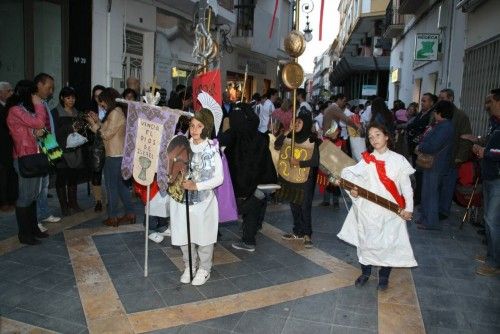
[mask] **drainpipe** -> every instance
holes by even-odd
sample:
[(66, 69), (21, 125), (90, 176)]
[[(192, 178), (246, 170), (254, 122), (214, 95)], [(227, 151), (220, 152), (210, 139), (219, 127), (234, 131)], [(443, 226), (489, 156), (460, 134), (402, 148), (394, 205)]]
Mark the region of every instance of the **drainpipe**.
[(447, 70), (446, 77), (445, 88), (449, 88), (449, 82), (451, 63), (450, 65), (451, 55), (453, 51), (452, 38), (454, 15), (454, 13), (455, 9), (452, 1), (450, 7), (450, 20), (448, 32), (449, 36), (448, 37), (448, 45), (447, 66)]
[(107, 12), (106, 33), (106, 82), (108, 87), (111, 86), (111, 78), (110, 59), (110, 53), (111, 31), (111, 14), (112, 0), (108, 0)]

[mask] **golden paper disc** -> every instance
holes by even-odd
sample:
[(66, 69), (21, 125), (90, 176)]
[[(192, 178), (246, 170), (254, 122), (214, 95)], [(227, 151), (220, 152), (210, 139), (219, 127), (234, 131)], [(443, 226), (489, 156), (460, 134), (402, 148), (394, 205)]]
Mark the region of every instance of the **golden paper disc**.
[(293, 62), (285, 65), (282, 72), (282, 78), (283, 82), (287, 88), (291, 89), (295, 89), (299, 87), (302, 83), (304, 79), (304, 72), (302, 68), (298, 63)]
[(305, 50), (306, 46), (306, 42), (304, 36), (302, 32), (296, 30), (292, 30), (287, 36), (284, 41), (284, 47), (287, 54), (294, 58), (296, 58), (303, 54)]

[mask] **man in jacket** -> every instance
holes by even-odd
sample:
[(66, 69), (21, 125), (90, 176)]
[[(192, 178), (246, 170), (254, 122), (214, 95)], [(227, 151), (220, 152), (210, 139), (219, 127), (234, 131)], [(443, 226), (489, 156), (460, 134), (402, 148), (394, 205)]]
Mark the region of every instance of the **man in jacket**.
[(500, 176), (500, 87), (491, 91), (486, 100), (486, 109), (491, 115), (491, 128), (487, 137), (487, 141), (485, 146), (474, 144), (472, 150), (482, 161), (481, 168), (484, 208), (484, 219), (486, 232), (487, 252), (486, 256), (480, 256), (476, 258), (479, 262), (484, 262), (476, 270), (477, 274), (485, 276), (496, 276), (500, 275)]
[[(452, 145), (452, 157), (449, 168), (443, 177), (443, 181), (440, 187), (439, 218), (442, 220), (446, 219), (450, 214), (450, 210), (454, 192), (458, 175), (458, 166), (462, 163), (468, 161), (470, 157), (470, 153), (472, 146), (471, 142), (461, 138), (462, 135), (471, 133), (472, 131), (470, 121), (465, 112), (454, 105), (452, 124), (455, 130)], [(451, 89), (442, 89), (439, 94), (439, 99), (454, 103), (454, 91)]]

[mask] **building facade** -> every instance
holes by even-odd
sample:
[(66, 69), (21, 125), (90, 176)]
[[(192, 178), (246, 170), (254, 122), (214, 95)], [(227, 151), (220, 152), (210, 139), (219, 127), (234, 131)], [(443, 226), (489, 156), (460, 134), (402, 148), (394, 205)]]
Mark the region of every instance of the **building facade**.
[(383, 37), (383, 27), (386, 10), (389, 0), (341, 0), (338, 9), (340, 13), (340, 23), (339, 34), (332, 44), (330, 52), (332, 59), (332, 68), (330, 79), (333, 91), (341, 91), (352, 99), (360, 99), (375, 95), (386, 98), (387, 94), (390, 54), (390, 42)]
[[(451, 87), (455, 92), (455, 103), (469, 115), (475, 133), (479, 134), (485, 131), (488, 117), (484, 111), (484, 98), (489, 90), (500, 86), (500, 23), (497, 18), (500, 13), (500, 2), (492, 0), (430, 0), (417, 2), (405, 0), (393, 0), (388, 4), (385, 36), (393, 39), (390, 65), (389, 102), (399, 99), (406, 103), (419, 101), (422, 94), (428, 92), (436, 94), (442, 89)], [(422, 50), (426, 48), (424, 42), (428, 45), (434, 44), (431, 59), (422, 59)]]

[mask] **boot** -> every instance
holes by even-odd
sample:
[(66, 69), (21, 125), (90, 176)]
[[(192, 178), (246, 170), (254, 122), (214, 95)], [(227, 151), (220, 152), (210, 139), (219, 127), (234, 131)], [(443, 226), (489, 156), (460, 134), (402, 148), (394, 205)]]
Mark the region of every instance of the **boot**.
[(38, 225), (37, 212), (36, 201), (33, 201), (29, 208), (29, 218), (31, 222), (31, 226), (33, 233), (33, 235), (37, 238), (48, 238), (49, 234), (41, 231)]
[(30, 209), (29, 207), (16, 207), (15, 210), (18, 227), (18, 238), (21, 244), (35, 245), (41, 242), (35, 239), (31, 227), (31, 221), (29, 217)]
[(56, 190), (61, 209), (62, 215), (63, 216), (68, 216), (70, 215), (70, 211), (68, 205), (68, 199), (65, 185), (64, 187), (57, 187)]
[(72, 185), (67, 187), (68, 189), (68, 205), (69, 207), (73, 212), (74, 213), (82, 212), (83, 211), (79, 206), (77, 202), (77, 185)]
[(101, 185), (91, 185), (92, 193), (94, 197), (95, 201), (95, 205), (94, 210), (96, 212), (100, 212), (103, 210), (102, 199), (102, 189)]

